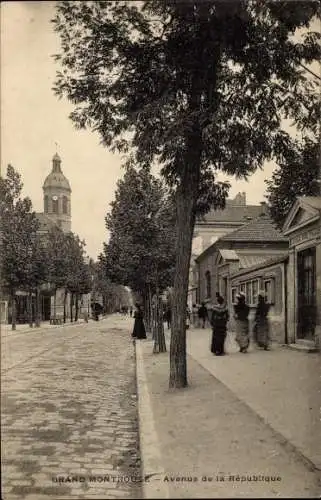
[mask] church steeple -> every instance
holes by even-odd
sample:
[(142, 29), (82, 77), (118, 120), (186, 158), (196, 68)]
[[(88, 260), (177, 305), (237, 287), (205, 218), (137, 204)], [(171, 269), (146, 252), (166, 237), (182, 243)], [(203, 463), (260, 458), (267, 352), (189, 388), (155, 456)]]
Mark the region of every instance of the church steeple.
[(57, 152), (56, 152), (52, 159), (52, 169), (50, 173), (46, 178), (43, 186), (44, 198), (44, 213), (58, 225), (65, 232), (69, 232), (71, 229), (71, 188), (68, 180), (64, 175), (61, 168), (61, 159)]
[(55, 154), (52, 161), (53, 165), (52, 172), (57, 173), (62, 173), (61, 168), (61, 159), (57, 152)]

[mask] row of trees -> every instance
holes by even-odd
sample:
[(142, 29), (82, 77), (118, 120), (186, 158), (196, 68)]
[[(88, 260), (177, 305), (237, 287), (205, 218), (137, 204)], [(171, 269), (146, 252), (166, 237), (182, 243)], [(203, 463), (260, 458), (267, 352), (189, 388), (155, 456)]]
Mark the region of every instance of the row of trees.
[(139, 297), (144, 303), (148, 328), (155, 331), (155, 341), (158, 350), (164, 350), (165, 345), (162, 328), (163, 324), (161, 302), (161, 295), (168, 287), (173, 286), (175, 266), (176, 238), (175, 217), (175, 206), (172, 194), (165, 187), (162, 181), (154, 177), (147, 168), (137, 171), (132, 164), (127, 169), (123, 179), (118, 182), (115, 199), (111, 204), (111, 209), (105, 219), (106, 227), (110, 234), (109, 242), (104, 245), (103, 252), (100, 256), (100, 264), (105, 276), (107, 276), (114, 282), (129, 286), (135, 295)]
[[(16, 323), (16, 291), (24, 291), (28, 293), (29, 315), (29, 321), (32, 327), (32, 318), (31, 299), (32, 295), (36, 296), (36, 326), (40, 325), (40, 290), (43, 285), (49, 284), (55, 297), (58, 288), (65, 288), (64, 315), (64, 322), (66, 318), (66, 303), (67, 293), (71, 295), (71, 304), (76, 303), (75, 319), (78, 320), (78, 299), (81, 294), (90, 292), (91, 286), (91, 275), (89, 267), (85, 261), (85, 243), (72, 233), (64, 234), (59, 228), (54, 226), (47, 232), (40, 231), (39, 222), (34, 211), (30, 199), (21, 196), (23, 185), (19, 174), (10, 164), (7, 169), (6, 177), (0, 177), (1, 238), (0, 243), (1, 263), (1, 292), (9, 295), (12, 308), (12, 328), (15, 329)], [(54, 305), (54, 316), (57, 310)], [(71, 305), (71, 318), (73, 317)]]
[(268, 160), (274, 159), (281, 166), (297, 143), (284, 127), (285, 120), (293, 122), (297, 131), (297, 141), (316, 133), (320, 119), (319, 84), (310, 79), (305, 66), (320, 59), (320, 34), (311, 27), (314, 20), (321, 17), (319, 3), (314, 1), (268, 2), (260, 0), (223, 2), (219, 0), (187, 1), (148, 0), (141, 2), (59, 2), (53, 22), (61, 41), (61, 53), (55, 57), (63, 69), (57, 75), (55, 91), (59, 97), (65, 96), (76, 106), (70, 117), (78, 128), (91, 128), (98, 132), (105, 146), (130, 157), (136, 166), (143, 170), (156, 163), (160, 166), (162, 176), (167, 186), (173, 190), (176, 209), (176, 245), (172, 329), (170, 355), (170, 387), (185, 387), (187, 383), (185, 322), (189, 267), (195, 217), (211, 208), (224, 207), (228, 186), (217, 182), (216, 173), (220, 171), (245, 179)]

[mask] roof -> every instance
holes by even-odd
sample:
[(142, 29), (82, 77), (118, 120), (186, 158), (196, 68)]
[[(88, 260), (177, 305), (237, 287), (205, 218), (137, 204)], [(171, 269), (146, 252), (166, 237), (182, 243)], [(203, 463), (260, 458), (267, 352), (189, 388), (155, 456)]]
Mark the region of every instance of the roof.
[(247, 274), (250, 272), (268, 267), (272, 265), (284, 262), (288, 259), (288, 251), (268, 259), (265, 258), (265, 260), (259, 263), (246, 268), (240, 270), (232, 274), (231, 273), (231, 278), (237, 277), (242, 275)]
[(39, 223), (39, 231), (48, 231), (52, 228), (57, 226), (58, 225), (47, 216), (43, 213), (35, 213), (36, 217)]
[(301, 200), (305, 203), (316, 209), (321, 210), (321, 196), (302, 196), (298, 199)]
[(249, 218), (253, 219), (257, 217), (261, 214), (263, 209), (261, 205), (227, 205), (225, 209), (212, 210), (201, 219), (197, 220), (197, 224), (207, 223), (224, 222), (226, 223), (231, 222), (245, 223)]
[(244, 225), (220, 238), (220, 240), (225, 241), (245, 241), (268, 242), (275, 241), (286, 242), (289, 240), (276, 227), (273, 221), (269, 216), (265, 215), (257, 218), (249, 223)]
[(62, 172), (51, 172), (46, 178), (44, 182), (43, 189), (50, 187), (58, 188), (62, 188), (66, 190), (71, 191), (71, 188), (69, 182)]
[(239, 260), (239, 256), (237, 254), (234, 250), (224, 249), (220, 249), (219, 251), (224, 260)]
[(266, 254), (264, 255), (239, 255), (240, 264), (240, 268), (248, 268), (255, 265), (258, 265), (267, 260), (267, 258)]

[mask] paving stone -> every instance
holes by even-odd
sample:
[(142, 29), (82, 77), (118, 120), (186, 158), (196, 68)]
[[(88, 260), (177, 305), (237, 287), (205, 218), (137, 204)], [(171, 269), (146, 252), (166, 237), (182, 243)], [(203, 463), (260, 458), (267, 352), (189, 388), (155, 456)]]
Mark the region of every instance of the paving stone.
[[(88, 477), (116, 474), (127, 475), (132, 469), (132, 452), (138, 460), (138, 438), (137, 406), (132, 404), (132, 395), (136, 392), (134, 348), (127, 330), (119, 328), (119, 321), (110, 318), (98, 323), (90, 322), (79, 331), (66, 327), (45, 333), (33, 331), (24, 336), (16, 335), (2, 344), (2, 357), (11, 361), (4, 365), (11, 369), (2, 377), (2, 409), (4, 426), (2, 434), (3, 454), (3, 490), (10, 494), (5, 500), (26, 499), (35, 500), (79, 498), (112, 498), (118, 483), (89, 483)], [(137, 486), (126, 486), (124, 498), (142, 498), (137, 493)], [(85, 476), (86, 482), (66, 482), (67, 476)]]

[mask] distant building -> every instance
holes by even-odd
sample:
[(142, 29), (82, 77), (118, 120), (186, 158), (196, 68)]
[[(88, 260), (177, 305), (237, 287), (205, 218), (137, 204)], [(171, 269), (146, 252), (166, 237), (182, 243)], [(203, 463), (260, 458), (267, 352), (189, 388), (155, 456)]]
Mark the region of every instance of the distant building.
[[(52, 159), (52, 167), (51, 171), (46, 178), (43, 185), (43, 203), (44, 211), (35, 214), (39, 224), (38, 234), (45, 235), (54, 227), (58, 227), (65, 233), (71, 232), (71, 188), (68, 180), (63, 173), (61, 167), (61, 157), (56, 153)], [(54, 300), (53, 291), (49, 283), (41, 286), (40, 290), (41, 300), (41, 320), (44, 321), (50, 320), (54, 315), (61, 318), (63, 315), (65, 295), (64, 287), (56, 291), (56, 300)], [(23, 291), (18, 291), (16, 295), (17, 315), (17, 323), (24, 323), (28, 322), (28, 314), (27, 293)], [(11, 308), (7, 298), (1, 302), (1, 322), (11, 322)], [(82, 296), (79, 302), (79, 313), (86, 311), (90, 312), (90, 294)], [(66, 319), (70, 318), (70, 297), (67, 293), (66, 304)], [(33, 317), (35, 314), (35, 297), (32, 297), (32, 303)]]
[(43, 185), (44, 201), (44, 215), (50, 219), (65, 232), (71, 231), (71, 188), (69, 182), (61, 170), (61, 159), (56, 152), (52, 160), (52, 170), (45, 180)]
[[(198, 267), (199, 285), (199, 293), (200, 301), (207, 301), (211, 302), (215, 301), (215, 295), (218, 292), (225, 297), (229, 305), (233, 302), (230, 293), (230, 281), (231, 275), (247, 268), (260, 264), (273, 257), (279, 257), (288, 254), (288, 240), (275, 226), (270, 217), (262, 213), (261, 216), (219, 239), (204, 251), (201, 255), (196, 258), (196, 262)], [(250, 301), (254, 306), (258, 289), (253, 292), (249, 293), (249, 297), (254, 296)]]

